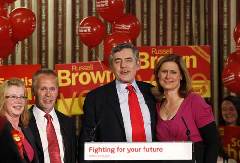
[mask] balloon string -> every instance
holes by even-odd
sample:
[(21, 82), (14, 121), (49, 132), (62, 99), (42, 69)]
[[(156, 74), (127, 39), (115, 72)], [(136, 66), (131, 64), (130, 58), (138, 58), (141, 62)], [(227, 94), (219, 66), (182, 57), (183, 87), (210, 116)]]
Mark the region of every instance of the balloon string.
[(91, 60), (93, 57), (93, 48), (89, 48), (89, 56)]
[[(100, 65), (102, 70), (104, 70), (103, 65), (99, 57), (97, 55), (96, 58)], [(93, 48), (91, 48), (90, 51), (90, 55), (93, 59), (93, 53), (94, 55), (93, 51)]]
[(104, 70), (103, 65), (99, 57), (97, 57), (97, 61), (98, 61), (100, 65), (102, 70)]

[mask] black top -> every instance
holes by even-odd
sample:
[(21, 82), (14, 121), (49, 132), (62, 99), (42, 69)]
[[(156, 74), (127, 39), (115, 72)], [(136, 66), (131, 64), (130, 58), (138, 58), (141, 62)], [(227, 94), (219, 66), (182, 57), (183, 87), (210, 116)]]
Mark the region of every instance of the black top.
[(0, 163), (39, 163), (38, 156), (36, 151), (35, 140), (30, 129), (28, 128), (21, 128), (24, 135), (27, 140), (33, 149), (34, 151), (34, 157), (32, 162), (29, 161), (26, 155), (25, 156), (25, 160), (22, 160), (19, 153), (18, 148), (13, 138), (11, 133), (13, 129), (12, 125), (3, 117), (0, 117)]

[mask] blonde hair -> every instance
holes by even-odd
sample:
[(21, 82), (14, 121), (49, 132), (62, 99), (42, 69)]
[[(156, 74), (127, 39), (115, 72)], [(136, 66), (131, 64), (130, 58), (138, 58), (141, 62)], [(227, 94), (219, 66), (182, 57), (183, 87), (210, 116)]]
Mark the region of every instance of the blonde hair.
[[(5, 100), (6, 90), (10, 88), (11, 86), (15, 86), (24, 88), (25, 93), (26, 93), (26, 89), (24, 83), (21, 79), (17, 78), (11, 78), (11, 79), (4, 81), (4, 83), (0, 85), (0, 116), (4, 116), (4, 110), (5, 112), (4, 108)], [(27, 127), (27, 126), (29, 122), (29, 114), (27, 106), (27, 102), (24, 108), (24, 110), (20, 117), (20, 123), (23, 127)]]

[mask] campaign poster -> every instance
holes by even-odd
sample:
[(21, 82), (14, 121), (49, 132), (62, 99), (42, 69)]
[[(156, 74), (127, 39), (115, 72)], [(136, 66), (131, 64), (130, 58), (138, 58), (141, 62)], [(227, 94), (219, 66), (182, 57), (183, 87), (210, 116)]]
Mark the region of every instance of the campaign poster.
[(57, 103), (59, 111), (67, 115), (74, 115), (78, 114), (79, 115), (83, 114), (83, 112), (82, 108), (85, 97), (87, 93), (95, 88), (107, 83), (108, 83), (114, 79), (114, 77), (112, 73), (102, 62), (97, 61), (93, 61), (91, 62), (82, 62), (70, 64), (56, 64), (55, 67), (58, 76), (59, 84), (59, 98)]
[[(109, 67), (100, 61), (92, 61), (88, 62), (83, 62), (68, 64), (56, 64), (55, 67), (59, 80), (60, 93), (58, 101), (58, 107), (60, 111), (67, 115), (79, 115), (83, 114), (82, 106), (83, 106), (84, 99), (87, 93), (95, 88), (114, 80), (114, 76)], [(149, 46), (144, 47), (139, 47), (139, 53), (140, 57), (141, 67), (137, 74), (136, 79), (138, 80), (147, 82), (156, 85), (153, 72), (155, 65), (160, 58), (165, 55), (173, 53), (177, 54), (182, 56), (191, 77), (193, 86), (193, 91), (199, 94), (203, 97), (211, 97), (210, 80), (210, 50), (209, 46), (159, 46), (155, 47)]]
[(147, 46), (145, 47), (139, 47), (141, 64), (141, 70), (138, 72), (137, 79), (152, 83), (154, 85), (156, 85), (153, 72), (155, 65), (159, 59), (165, 55), (174, 53), (175, 54), (182, 56), (183, 59), (191, 77), (193, 89), (193, 91), (199, 94), (203, 97), (208, 99), (211, 95), (211, 85), (210, 81), (211, 81), (210, 73), (211, 69), (210, 60), (211, 57), (210, 52), (210, 47), (208, 46), (159, 46), (155, 47)]
[(28, 104), (30, 105), (34, 103), (34, 101), (31, 89), (32, 85), (32, 76), (35, 72), (41, 68), (41, 65), (39, 64), (34, 64), (32, 65), (4, 65), (0, 66), (0, 84), (1, 84), (6, 80), (10, 78), (19, 78), (23, 81), (24, 81), (26, 89), (27, 89)]
[(240, 163), (240, 126), (221, 126), (220, 125), (219, 130), (221, 141), (222, 145), (223, 144), (225, 152), (227, 153), (229, 157), (234, 159), (239, 163)]

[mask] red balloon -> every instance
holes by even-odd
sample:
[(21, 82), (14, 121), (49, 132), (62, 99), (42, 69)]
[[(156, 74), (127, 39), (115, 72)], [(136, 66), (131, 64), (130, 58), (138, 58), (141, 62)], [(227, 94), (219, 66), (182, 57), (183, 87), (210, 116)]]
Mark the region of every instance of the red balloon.
[(26, 8), (15, 8), (9, 15), (9, 19), (12, 25), (13, 35), (13, 40), (17, 41), (21, 41), (28, 37), (34, 32), (36, 25), (36, 19), (35, 15), (30, 9)]
[(2, 44), (1, 42), (0, 51), (0, 58), (4, 58), (3, 59), (8, 57), (13, 51), (15, 46), (14, 42), (10, 39), (6, 39)]
[(7, 8), (3, 5), (5, 4), (1, 4), (0, 2), (0, 16), (8, 17), (7, 16)]
[(12, 34), (10, 21), (6, 18), (1, 16), (0, 17), (0, 43), (1, 41), (0, 48), (2, 43), (3, 44), (4, 43), (6, 39), (11, 39), (11, 34)]
[(234, 30), (233, 35), (235, 42), (238, 43), (238, 41), (240, 38), (240, 23), (238, 24), (237, 24)]
[(240, 49), (240, 37), (236, 42), (236, 49)]
[(236, 61), (240, 63), (240, 49), (238, 47), (237, 50), (234, 52), (232, 53), (236, 55)]
[(12, 34), (11, 30), (11, 26), (10, 22), (7, 18), (0, 16), (0, 43), (1, 41), (0, 46), (0, 58), (6, 58), (13, 50), (15, 45), (11, 38), (11, 34)]
[(233, 53), (230, 53), (226, 59), (224, 66), (226, 67), (227, 66), (233, 65), (234, 64), (239, 61), (240, 61), (240, 60), (237, 59), (237, 57), (236, 52), (231, 52)]
[(12, 3), (16, 1), (17, 0), (3, 0), (7, 3)]
[(139, 20), (135, 17), (137, 16), (129, 15), (123, 15), (125, 16), (121, 17), (114, 22), (112, 26), (112, 32), (122, 33), (126, 33), (127, 34), (131, 37), (132, 41), (136, 39), (137, 38), (139, 34), (141, 29)]
[(80, 37), (80, 41), (81, 41), (90, 48), (92, 48), (98, 45), (103, 39), (105, 35), (106, 31), (105, 26), (102, 22), (101, 20), (94, 16), (90, 16), (85, 18), (80, 22), (79, 26), (78, 31)]
[(0, 43), (1, 41), (0, 48), (0, 58), (6, 58), (9, 54), (10, 56), (10, 54), (14, 48), (14, 44), (11, 38), (11, 26), (10, 22), (7, 18), (0, 16)]
[(0, 5), (4, 5), (5, 4), (5, 0), (0, 0)]
[(124, 0), (97, 0), (96, 3), (96, 9), (100, 16), (106, 20), (110, 22), (112, 22), (119, 18), (120, 17), (124, 14)]
[(108, 62), (109, 56), (111, 53), (112, 48), (116, 46), (117, 44), (124, 43), (131, 43), (131, 39), (127, 34), (121, 33), (112, 33), (114, 34), (109, 34), (104, 40), (104, 61), (102, 61), (106, 64), (104, 65), (108, 65)]
[(235, 53), (231, 53), (233, 54), (229, 54), (229, 55), (226, 62), (225, 67), (222, 74), (222, 78), (224, 86), (229, 90), (236, 93), (240, 93), (240, 83), (239, 85), (240, 79), (240, 60), (237, 59)]
[(225, 66), (232, 65), (230, 64), (240, 63), (240, 49), (235, 50), (237, 51), (230, 53), (232, 54), (229, 54), (226, 60)]

